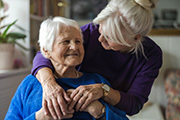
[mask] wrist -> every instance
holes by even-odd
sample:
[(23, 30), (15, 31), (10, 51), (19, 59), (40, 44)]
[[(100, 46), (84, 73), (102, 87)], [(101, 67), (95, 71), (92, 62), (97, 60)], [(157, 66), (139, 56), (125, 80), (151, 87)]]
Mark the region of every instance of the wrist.
[(101, 87), (103, 91), (103, 99), (105, 99), (108, 95), (110, 91), (110, 87), (106, 84), (102, 83), (101, 85), (103, 85)]
[(51, 69), (45, 67), (41, 69), (37, 72), (36, 76), (39, 82), (43, 85), (47, 83), (49, 83), (49, 81), (53, 81), (52, 82), (54, 81), (55, 83), (55, 79), (51, 70)]

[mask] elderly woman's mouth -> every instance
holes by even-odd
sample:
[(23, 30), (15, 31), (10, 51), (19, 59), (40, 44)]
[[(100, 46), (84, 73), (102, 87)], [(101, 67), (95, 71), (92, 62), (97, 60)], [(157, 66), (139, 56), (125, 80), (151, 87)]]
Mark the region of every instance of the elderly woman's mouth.
[(64, 56), (79, 56), (79, 54), (77, 53), (73, 53), (71, 54), (67, 54)]

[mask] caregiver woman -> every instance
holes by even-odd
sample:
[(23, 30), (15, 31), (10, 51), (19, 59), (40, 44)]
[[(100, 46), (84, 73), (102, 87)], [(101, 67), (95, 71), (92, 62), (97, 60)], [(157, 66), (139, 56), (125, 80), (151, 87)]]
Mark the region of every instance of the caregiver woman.
[[(109, 3), (99, 14), (93, 21), (94, 22), (81, 27), (84, 40), (85, 55), (82, 64), (76, 68), (80, 71), (97, 73), (108, 79), (112, 86), (111, 88), (106, 85), (102, 84), (86, 85), (78, 87), (69, 98), (64, 90), (56, 84), (52, 71), (54, 70), (49, 60), (43, 58), (40, 52), (39, 52), (34, 59), (33, 64), (32, 74), (36, 76), (42, 85), (43, 89), (43, 105), (46, 109), (46, 113), (57, 114), (61, 112), (65, 115), (67, 111), (72, 109), (81, 110), (85, 109), (92, 101), (102, 98), (108, 103), (124, 111), (129, 115), (137, 114), (142, 108), (145, 102), (147, 102), (151, 89), (153, 83), (158, 74), (162, 64), (162, 52), (159, 46), (149, 38), (146, 36), (152, 28), (153, 18), (152, 8), (156, 7), (156, 0), (111, 0)], [(57, 99), (61, 99), (59, 103), (52, 103)], [(67, 106), (66, 101), (70, 101), (68, 109)], [(56, 108), (61, 108), (60, 111), (56, 111)], [(77, 96), (81, 93), (81, 97)], [(77, 108), (74, 108), (75, 104)]]

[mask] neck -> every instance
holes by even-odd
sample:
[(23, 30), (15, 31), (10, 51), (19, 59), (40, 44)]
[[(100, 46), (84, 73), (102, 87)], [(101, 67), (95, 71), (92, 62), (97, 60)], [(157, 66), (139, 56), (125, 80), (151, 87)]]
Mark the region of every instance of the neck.
[(55, 69), (55, 73), (54, 74), (55, 78), (77, 78), (81, 76), (83, 74), (79, 72), (75, 69), (75, 66), (68, 66), (60, 64), (59, 63), (52, 60), (51, 61)]
[(55, 72), (54, 74), (56, 78), (76, 78), (80, 77), (80, 73), (74, 68), (76, 67), (62, 67), (64, 68), (59, 69), (61, 68), (57, 68), (56, 67)]

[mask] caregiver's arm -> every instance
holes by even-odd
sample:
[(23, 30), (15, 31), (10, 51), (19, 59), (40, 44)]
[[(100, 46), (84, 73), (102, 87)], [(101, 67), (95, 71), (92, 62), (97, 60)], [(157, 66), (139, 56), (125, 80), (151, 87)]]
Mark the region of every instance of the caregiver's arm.
[(59, 86), (56, 82), (52, 72), (53, 68), (51, 63), (48, 59), (44, 58), (40, 52), (38, 52), (33, 61), (33, 67), (31, 73), (36, 76), (38, 80), (41, 84), (43, 89), (43, 102), (42, 104), (45, 109), (46, 114), (50, 114), (54, 117), (53, 118), (61, 118), (68, 113), (72, 113), (74, 111), (68, 111), (67, 108), (67, 102), (70, 102), (70, 99), (66, 93), (63, 89), (63, 88)]

